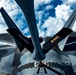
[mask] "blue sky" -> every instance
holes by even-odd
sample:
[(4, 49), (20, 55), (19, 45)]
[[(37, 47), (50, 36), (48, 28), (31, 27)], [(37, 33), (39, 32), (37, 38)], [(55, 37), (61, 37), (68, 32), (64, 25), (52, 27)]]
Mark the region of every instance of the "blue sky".
[[(62, 28), (66, 21), (68, 19), (72, 12), (76, 7), (76, 1), (74, 0), (65, 0), (67, 1), (63, 0), (57, 0), (59, 1), (55, 0), (42, 0), (38, 1), (40, 0), (36, 0), (34, 1), (35, 5), (34, 3), (35, 12), (35, 16), (38, 29), (39, 33), (39, 36), (45, 37), (48, 36), (52, 36), (56, 33)], [(0, 0), (0, 7), (4, 7), (4, 8), (8, 13), (9, 15), (16, 24), (20, 29), (25, 36), (30, 36), (30, 34), (29, 30), (27, 26), (27, 24), (25, 20), (25, 18), (22, 11), (21, 10), (14, 0), (7, 0), (7, 3), (6, 0)], [(0, 13), (0, 33), (5, 33), (7, 28), (7, 26), (4, 21)], [(73, 28), (74, 31), (76, 31), (76, 22)]]

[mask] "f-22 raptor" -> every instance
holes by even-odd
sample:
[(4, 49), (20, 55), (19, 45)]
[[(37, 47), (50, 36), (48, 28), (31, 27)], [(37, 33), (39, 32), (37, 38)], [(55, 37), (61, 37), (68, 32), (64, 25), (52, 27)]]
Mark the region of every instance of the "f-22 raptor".
[[(24, 1), (19, 0), (15, 0), (18, 5), (19, 5), (23, 12), (25, 16), (29, 30), (30, 30), (31, 38), (29, 38), (23, 35), (21, 32), (9, 16), (4, 9), (5, 8), (1, 8), (0, 11), (8, 27), (7, 32), (11, 35), (12, 35), (17, 46), (20, 51), (23, 51), (24, 49), (25, 48), (32, 53), (32, 55), (33, 59), (39, 62), (40, 62), (38, 67), (43, 67), (48, 69), (56, 73), (57, 74), (61, 75), (63, 74), (59, 72), (50, 67), (43, 63), (41, 62), (46, 58), (46, 54), (49, 53), (50, 50), (55, 49), (53, 50), (57, 52), (61, 55), (63, 55), (67, 56), (63, 53), (65, 52), (61, 52), (58, 46), (59, 43), (63, 40), (65, 40), (65, 44), (69, 36), (73, 31), (72, 28), (74, 24), (76, 17), (76, 10), (74, 10), (74, 11), (68, 20), (65, 24), (63, 28), (52, 37), (51, 37), (44, 42), (46, 43), (44, 43), (42, 48), (40, 44), (41, 43), (44, 41), (43, 38), (40, 38), (38, 32), (36, 24), (35, 16), (34, 11), (34, 0), (22, 0)], [(20, 56), (15, 56), (18, 57), (19, 57), (18, 60), (18, 65), (17, 62), (13, 61), (13, 65), (11, 65), (15, 67), (14, 68), (12, 72), (12, 75), (16, 75), (18, 70), (24, 69), (21, 67), (22, 68), (18, 68), (18, 66), (20, 63), (19, 64)], [(64, 70), (66, 75), (68, 74), (71, 75), (71, 74), (67, 73), (65, 68)], [(66, 66), (65, 62), (62, 63), (64, 63), (63, 66)], [(73, 74), (72, 70), (74, 69), (68, 69), (71, 70), (72, 73)], [(65, 51), (68, 51), (64, 49), (62, 49)], [(18, 59), (15, 58), (13, 59), (16, 60)]]

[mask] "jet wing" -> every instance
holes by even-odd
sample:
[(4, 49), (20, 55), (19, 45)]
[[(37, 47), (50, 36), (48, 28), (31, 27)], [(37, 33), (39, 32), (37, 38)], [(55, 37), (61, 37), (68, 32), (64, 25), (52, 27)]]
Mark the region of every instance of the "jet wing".
[(15, 42), (13, 38), (10, 34), (6, 33), (2, 33), (1, 35), (0, 33), (0, 41), (2, 42), (9, 43), (11, 45), (15, 45)]
[[(64, 51), (76, 51), (76, 32), (74, 32), (70, 34), (67, 40), (63, 50)], [(70, 53), (71, 52), (69, 52), (69, 53)]]
[[(3, 36), (3, 37), (0, 37), (2, 41), (4, 41), (4, 42), (6, 41), (7, 43), (11, 41), (11, 44), (12, 42), (15, 41), (20, 51), (22, 51), (24, 48), (27, 48), (32, 53), (34, 48), (33, 46), (31, 38), (28, 38), (24, 36), (19, 29), (19, 30), (18, 27), (15, 25), (15, 23), (12, 21), (12, 19), (9, 17), (9, 15), (6, 13), (6, 11), (4, 10), (4, 8), (1, 8), (0, 12), (1, 11), (1, 13), (8, 27), (8, 28), (7, 30), (10, 34), (13, 35), (11, 36), (9, 34), (5, 34), (4, 35), (3, 34), (1, 36)], [(43, 41), (43, 38), (39, 37), (40, 44)], [(10, 38), (7, 38), (8, 37), (10, 36), (12, 39), (15, 39), (12, 41), (12, 40), (10, 40)], [(5, 36), (6, 38), (4, 38)], [(6, 36), (8, 36), (6, 37)], [(12, 37), (12, 36), (14, 36)], [(9, 40), (7, 41), (7, 40)], [(14, 38), (13, 38), (14, 37)]]
[(32, 53), (34, 48), (33, 49), (33, 45), (34, 44), (30, 43), (30, 41), (27, 41), (24, 36), (19, 33), (16, 29), (13, 28), (11, 29), (6, 30), (12, 35), (16, 38), (14, 39), (16, 39), (25, 47)]
[(33, 46), (32, 42), (30, 42), (30, 40), (21, 33), (21, 32), (12, 20), (9, 16), (4, 9), (5, 8), (1, 8), (0, 11), (8, 27), (7, 31), (13, 36), (15, 41), (17, 45), (21, 52), (24, 48), (26, 48), (31, 52), (33, 52), (34, 47)]
[(74, 31), (71, 30), (74, 24), (76, 17), (76, 10), (74, 10), (74, 11), (64, 26), (60, 31), (46, 42), (45, 43), (43, 46), (44, 52), (46, 53), (51, 49), (57, 45), (58, 45), (58, 43), (62, 41), (64, 39), (71, 33)]
[(3, 56), (4, 57), (13, 53), (16, 53), (17, 51), (17, 47), (16, 46), (4, 45), (0, 45), (0, 58), (1, 60)]
[[(72, 29), (73, 26), (76, 20), (76, 9), (75, 9), (67, 21), (64, 26), (65, 27)], [(58, 44), (59, 48), (63, 51), (63, 49), (66, 43), (69, 36), (68, 35), (65, 39)], [(62, 45), (62, 46), (59, 45), (63, 44)], [(64, 42), (63, 43), (63, 41), (64, 41)]]
[(45, 52), (46, 53), (56, 45), (67, 36), (72, 32), (72, 30), (67, 28), (64, 28), (60, 30), (56, 35), (51, 38), (43, 45), (43, 49)]

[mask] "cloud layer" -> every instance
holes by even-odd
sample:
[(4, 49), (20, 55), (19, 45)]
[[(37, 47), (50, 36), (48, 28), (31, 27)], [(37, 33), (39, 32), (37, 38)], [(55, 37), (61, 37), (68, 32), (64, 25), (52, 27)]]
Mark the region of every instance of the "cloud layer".
[[(35, 12), (37, 25), (38, 27), (39, 35), (44, 37), (47, 36), (52, 36), (60, 30), (65, 23), (68, 18), (74, 9), (75, 7), (76, 9), (76, 1), (74, 0), (62, 0), (62, 4), (59, 5), (59, 3), (56, 7), (52, 4), (53, 0), (42, 0), (38, 1), (40, 0), (36, 0), (34, 1), (35, 5), (34, 3), (35, 8)], [(12, 19), (21, 30), (26, 36), (29, 36), (29, 29), (27, 28), (27, 24), (25, 20), (24, 16), (21, 10), (18, 5), (17, 5), (15, 1), (11, 0), (6, 0), (8, 1), (4, 0), (0, 0), (0, 7), (4, 7), (4, 8), (10, 16)], [(0, 28), (0, 33), (5, 33), (6, 31), (7, 26), (6, 25), (1, 15), (0, 16), (0, 26), (1, 30)], [(51, 16), (50, 15), (50, 14), (54, 14), (53, 13), (55, 13), (55, 17)], [(51, 11), (50, 13), (50, 10), (54, 10), (54, 12), (52, 13)], [(73, 28), (75, 31), (76, 29), (75, 27), (74, 27)]]

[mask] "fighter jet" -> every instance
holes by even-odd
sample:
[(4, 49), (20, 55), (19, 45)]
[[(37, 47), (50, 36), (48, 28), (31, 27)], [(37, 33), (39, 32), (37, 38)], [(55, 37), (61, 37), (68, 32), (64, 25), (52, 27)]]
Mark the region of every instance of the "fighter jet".
[[(0, 11), (8, 27), (7, 31), (13, 36), (16, 43), (19, 49), (20, 51), (21, 49), (21, 51), (25, 48), (32, 53), (33, 59), (40, 62), (39, 66), (37, 67), (43, 67), (48, 69), (60, 75), (60, 74), (62, 75), (61, 73), (55, 70), (50, 67), (49, 67), (43, 63), (41, 62), (46, 58), (46, 54), (49, 53), (50, 50), (55, 49), (53, 50), (57, 52), (61, 55), (64, 56), (66, 55), (62, 52), (60, 50), (58, 46), (59, 43), (63, 40), (68, 40), (66, 39), (70, 36), (68, 35), (71, 34), (73, 32), (72, 29), (73, 26), (76, 18), (76, 9), (65, 24), (63, 28), (56, 34), (52, 37), (51, 37), (48, 39), (47, 40), (43, 45), (43, 47), (41, 47), (40, 43), (44, 41), (41, 40), (40, 42), (40, 39), (37, 28), (35, 19), (34, 8), (34, 1), (32, 0), (28, 1), (30, 0), (22, 0), (24, 1), (19, 0), (15, 0), (22, 10), (25, 16), (28, 26), (29, 29), (31, 34), (31, 40), (23, 35), (16, 25), (15, 24), (11, 19), (3, 8), (0, 9)], [(63, 60), (63, 66), (66, 66), (65, 62)], [(66, 73), (66, 69), (64, 69), (64, 70), (66, 74), (67, 75), (69, 74)], [(14, 70), (16, 73), (18, 72)], [(64, 60), (66, 58), (65, 56)], [(14, 73), (13, 75), (15, 75)]]
[(18, 5), (19, 5), (23, 12), (27, 22), (28, 26), (28, 27), (30, 31), (31, 36), (33, 45), (34, 45), (34, 49), (32, 55), (34, 60), (40, 61), (46, 58), (46, 53), (50, 51), (48, 50), (51, 50), (54, 46), (55, 48), (55, 44), (56, 45), (71, 33), (73, 32), (71, 29), (74, 23), (76, 15), (76, 10), (74, 11), (70, 18), (66, 23), (62, 29), (54, 36), (48, 40), (48, 41), (43, 44), (43, 48), (41, 48), (39, 40), (38, 32), (35, 19), (34, 8), (34, 0), (29, 1), (27, 0), (19, 1), (21, 0), (15, 0)]

